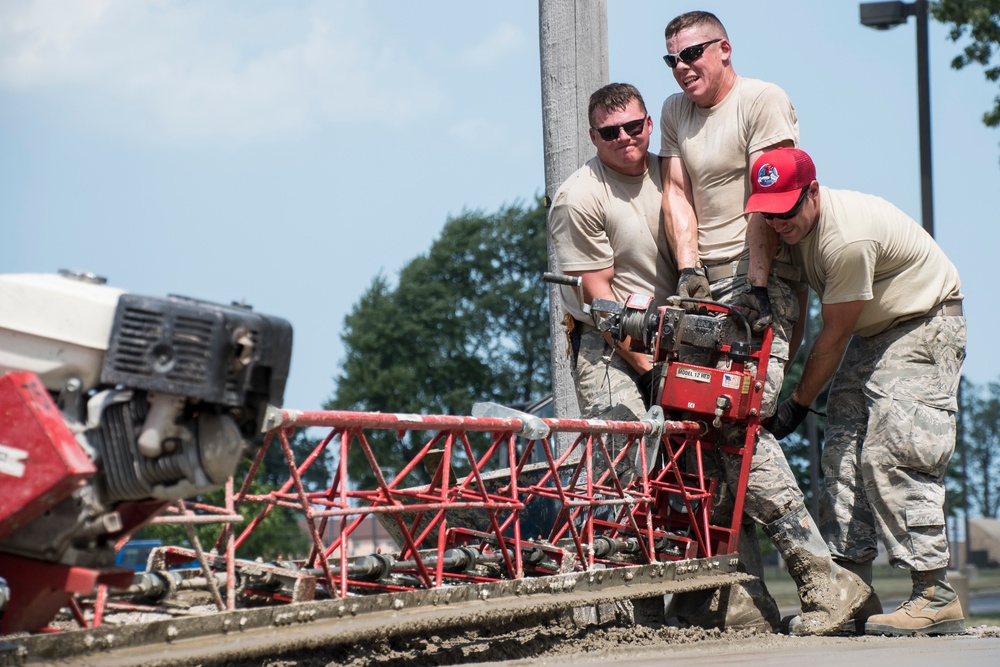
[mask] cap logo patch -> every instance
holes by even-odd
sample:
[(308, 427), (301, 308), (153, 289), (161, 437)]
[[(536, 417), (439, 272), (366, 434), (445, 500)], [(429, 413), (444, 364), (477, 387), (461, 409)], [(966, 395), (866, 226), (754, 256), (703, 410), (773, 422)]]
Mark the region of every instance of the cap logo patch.
[(760, 186), (766, 188), (775, 184), (779, 177), (777, 169), (773, 165), (766, 163), (760, 167), (757, 176), (757, 181)]

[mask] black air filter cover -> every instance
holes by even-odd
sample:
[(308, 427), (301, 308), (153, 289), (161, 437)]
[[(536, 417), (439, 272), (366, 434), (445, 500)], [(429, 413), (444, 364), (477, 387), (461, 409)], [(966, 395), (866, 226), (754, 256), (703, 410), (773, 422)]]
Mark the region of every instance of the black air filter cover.
[(177, 296), (158, 298), (127, 294), (120, 297), (107, 353), (104, 360), (101, 378), (103, 383), (182, 396), (224, 406), (242, 406), (248, 402), (248, 394), (256, 404), (262, 399), (275, 406), (281, 406), (290, 363), (292, 339), (292, 326), (283, 319), (256, 313), (244, 306), (228, 306)]

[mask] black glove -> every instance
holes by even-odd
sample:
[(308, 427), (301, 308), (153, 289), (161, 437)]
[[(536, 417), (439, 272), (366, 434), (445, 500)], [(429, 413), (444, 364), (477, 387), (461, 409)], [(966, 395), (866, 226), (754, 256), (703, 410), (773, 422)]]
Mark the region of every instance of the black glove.
[(644, 373), (637, 378), (636, 383), (641, 395), (646, 409), (649, 410), (653, 403), (655, 397), (654, 394), (659, 388), (663, 371), (663, 364), (655, 364), (651, 370)]
[(748, 308), (753, 312), (747, 317), (754, 332), (759, 334), (772, 324), (773, 316), (768, 292), (766, 286), (753, 286), (747, 283), (738, 296), (737, 303)]
[(779, 405), (776, 410), (774, 415), (763, 426), (772, 433), (776, 439), (781, 439), (795, 431), (808, 414), (809, 410), (809, 406), (803, 406), (792, 399), (788, 398)]
[(681, 270), (677, 286), (677, 294), (682, 298), (705, 299), (711, 299), (712, 295), (705, 267), (694, 268), (690, 267)]

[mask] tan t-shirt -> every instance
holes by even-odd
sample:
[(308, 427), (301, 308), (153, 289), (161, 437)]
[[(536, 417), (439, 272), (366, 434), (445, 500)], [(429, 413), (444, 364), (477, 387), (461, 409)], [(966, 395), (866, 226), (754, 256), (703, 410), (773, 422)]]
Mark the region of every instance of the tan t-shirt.
[(724, 100), (712, 108), (700, 108), (680, 93), (668, 97), (663, 104), (660, 121), (661, 139), (660, 157), (681, 157), (690, 179), (698, 228), (699, 259), (707, 265), (733, 261), (748, 256), (746, 241), (747, 221), (743, 214), (745, 203), (750, 194), (749, 155), (785, 140), (798, 144), (799, 136), (796, 113), (786, 93), (779, 87), (759, 80), (737, 77), (735, 84)]
[(820, 186), (820, 216), (816, 227), (795, 246), (794, 252), (808, 283), (820, 296), (822, 304), (833, 304), (859, 300), (866, 301), (853, 332), (863, 336), (876, 335), (903, 321), (920, 316), (944, 301), (962, 299), (959, 276), (956, 268), (933, 239), (921, 226), (889, 202), (875, 196), (844, 190), (834, 190)]
[[(638, 176), (627, 176), (606, 167), (596, 156), (569, 177), (556, 193), (549, 214), (549, 231), (559, 271), (591, 271), (615, 267), (611, 287), (616, 299), (624, 302), (632, 292), (653, 296), (658, 306), (676, 291), (677, 271), (667, 242), (661, 214), (662, 190), (658, 160), (655, 155), (649, 154), (647, 172)], [(581, 308), (575, 290), (564, 287), (562, 291), (565, 308), (577, 319), (591, 321)]]

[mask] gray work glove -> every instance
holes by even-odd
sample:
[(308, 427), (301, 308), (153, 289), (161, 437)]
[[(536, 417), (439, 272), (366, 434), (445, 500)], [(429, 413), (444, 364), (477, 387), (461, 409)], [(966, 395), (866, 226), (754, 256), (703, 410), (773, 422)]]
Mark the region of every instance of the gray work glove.
[(753, 286), (747, 283), (738, 297), (737, 303), (748, 308), (752, 311), (748, 318), (754, 332), (759, 334), (772, 324), (773, 316), (768, 292), (766, 286)]
[(677, 293), (681, 298), (704, 299), (711, 299), (712, 295), (706, 269), (703, 267), (694, 268), (690, 267), (681, 269), (677, 287)]
[(771, 418), (765, 422), (764, 427), (772, 433), (776, 439), (781, 439), (795, 431), (808, 414), (809, 410), (809, 406), (803, 406), (792, 399), (788, 398), (780, 404)]

